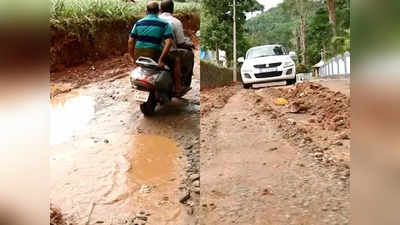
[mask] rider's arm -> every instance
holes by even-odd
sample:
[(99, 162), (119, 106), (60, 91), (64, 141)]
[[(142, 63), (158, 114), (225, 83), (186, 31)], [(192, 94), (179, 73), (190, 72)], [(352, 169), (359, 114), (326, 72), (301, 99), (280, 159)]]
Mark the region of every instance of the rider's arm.
[(133, 64), (135, 64), (134, 57), (134, 52), (136, 43), (137, 33), (136, 23), (133, 27), (129, 36), (128, 43), (128, 51), (130, 55), (133, 62)]
[(132, 37), (129, 37), (128, 42), (128, 50), (134, 64), (135, 64), (134, 59), (133, 61), (134, 57), (134, 53), (136, 41), (136, 39)]
[(160, 66), (163, 66), (164, 64), (164, 62), (168, 54), (173, 42), (171, 38), (169, 38), (165, 40), (165, 44), (158, 62)]
[(165, 40), (165, 44), (162, 51), (161, 56), (160, 56), (158, 64), (162, 67), (164, 66), (164, 62), (166, 58), (173, 43), (173, 35), (171, 26), (167, 23), (164, 30), (163, 35), (163, 39)]

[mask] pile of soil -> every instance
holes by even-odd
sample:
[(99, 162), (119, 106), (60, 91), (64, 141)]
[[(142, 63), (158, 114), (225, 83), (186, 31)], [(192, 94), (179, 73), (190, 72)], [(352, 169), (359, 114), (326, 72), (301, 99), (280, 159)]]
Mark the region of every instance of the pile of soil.
[[(259, 114), (268, 115), (272, 121), (274, 121), (283, 138), (289, 140), (295, 145), (313, 155), (319, 161), (326, 166), (330, 166), (334, 165), (342, 171), (346, 180), (348, 177), (348, 170), (350, 159), (349, 149), (350, 145), (350, 98), (340, 92), (333, 91), (317, 83), (309, 82), (299, 83), (292, 87), (270, 88), (262, 89), (252, 92), (250, 99), (254, 106), (255, 114)], [(289, 103), (285, 106), (276, 104), (277, 98), (284, 98)]]
[(215, 108), (215, 109), (219, 109), (223, 108), (231, 96), (232, 97), (241, 87), (241, 86), (234, 84), (230, 84), (232, 85), (229, 85), (213, 89), (206, 90), (202, 90), (201, 92), (201, 96), (200, 101), (201, 102), (200, 113), (201, 117), (206, 115)]
[(316, 118), (309, 122), (312, 122), (318, 123), (324, 130), (335, 131), (341, 131), (350, 128), (350, 98), (340, 92), (335, 92), (317, 83), (307, 82), (303, 83), (299, 83), (289, 89), (281, 88), (276, 91), (273, 96), (287, 98), (289, 102), (289, 111), (292, 113), (305, 113), (305, 111)]

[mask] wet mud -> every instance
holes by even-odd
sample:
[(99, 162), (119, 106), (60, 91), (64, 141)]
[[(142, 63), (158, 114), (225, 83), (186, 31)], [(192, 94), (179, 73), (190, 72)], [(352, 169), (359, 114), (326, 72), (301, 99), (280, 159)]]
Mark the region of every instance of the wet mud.
[[(51, 182), (51, 202), (60, 209), (66, 221), (74, 221), (77, 225), (104, 224), (134, 224), (179, 225), (196, 224), (199, 198), (195, 191), (189, 176), (199, 172), (199, 156), (200, 152), (199, 135), (200, 112), (199, 73), (196, 72), (192, 85), (192, 90), (182, 99), (174, 99), (170, 104), (158, 106), (154, 117), (143, 117), (136, 102), (127, 76), (94, 81), (80, 87), (58, 93), (50, 99), (51, 117), (51, 151), (50, 160)], [(98, 72), (100, 77), (107, 76), (100, 73), (108, 73), (108, 70)]]

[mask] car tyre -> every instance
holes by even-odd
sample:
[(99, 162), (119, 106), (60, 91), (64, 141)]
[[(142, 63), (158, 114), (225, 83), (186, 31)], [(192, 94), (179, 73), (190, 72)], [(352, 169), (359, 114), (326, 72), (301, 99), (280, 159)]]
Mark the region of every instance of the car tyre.
[(252, 84), (247, 84), (243, 83), (243, 87), (244, 89), (248, 89), (252, 87)]
[(296, 82), (296, 78), (294, 79), (287, 80), (287, 85), (294, 85)]

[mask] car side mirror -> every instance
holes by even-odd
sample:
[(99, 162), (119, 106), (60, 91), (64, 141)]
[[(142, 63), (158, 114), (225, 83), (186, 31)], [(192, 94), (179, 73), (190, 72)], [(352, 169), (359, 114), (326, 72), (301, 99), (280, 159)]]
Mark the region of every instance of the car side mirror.
[(293, 58), (292, 59), (297, 57), (297, 56), (296, 52), (292, 51), (289, 52), (289, 57)]
[(238, 57), (238, 62), (241, 63), (245, 62), (244, 61), (244, 57), (240, 57), (239, 59)]

